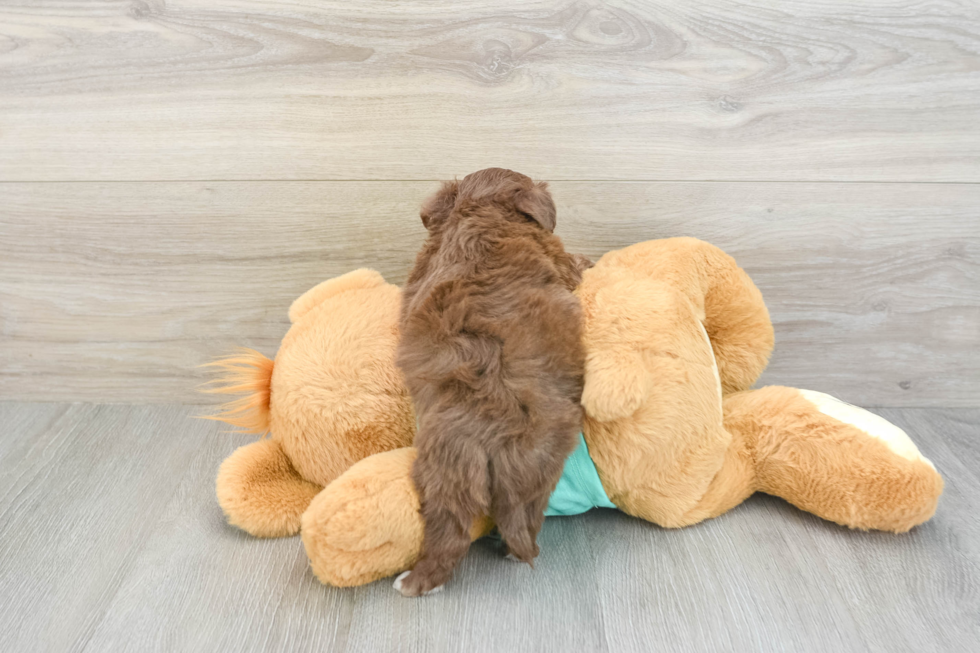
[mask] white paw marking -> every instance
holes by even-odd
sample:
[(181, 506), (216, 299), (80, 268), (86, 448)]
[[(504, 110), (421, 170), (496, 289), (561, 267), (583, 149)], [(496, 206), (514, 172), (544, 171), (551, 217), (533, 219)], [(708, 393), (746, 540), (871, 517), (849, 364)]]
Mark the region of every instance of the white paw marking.
[(507, 553), (505, 556), (505, 559), (514, 562), (518, 563), (523, 562), (511, 553)]
[(903, 430), (879, 416), (823, 393), (807, 390), (798, 390), (802, 396), (824, 414), (855, 427), (871, 436), (880, 440), (895, 454), (912, 461), (921, 460), (934, 468), (933, 464), (921, 454), (911, 439)]
[(393, 584), (393, 588), (398, 591), (402, 593), (402, 583), (403, 579), (407, 577), (411, 573), (410, 570), (400, 573), (396, 578)]
[[(396, 578), (393, 584), (393, 588), (401, 593), (405, 596), (405, 593), (402, 591), (403, 579), (407, 577), (411, 572), (411, 570), (400, 573)], [(428, 591), (422, 593), (422, 596), (426, 596), (440, 592), (444, 589), (444, 585), (440, 585)]]

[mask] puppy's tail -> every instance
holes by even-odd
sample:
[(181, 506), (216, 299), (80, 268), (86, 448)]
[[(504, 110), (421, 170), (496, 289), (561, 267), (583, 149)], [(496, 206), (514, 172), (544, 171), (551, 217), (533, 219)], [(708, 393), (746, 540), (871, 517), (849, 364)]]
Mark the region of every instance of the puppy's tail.
[(200, 389), (205, 394), (243, 395), (221, 405), (217, 414), (202, 418), (223, 422), (242, 429), (246, 432), (264, 435), (269, 432), (270, 421), (271, 380), (275, 362), (257, 351), (242, 347), (237, 353), (214, 361), (203, 366), (217, 370), (216, 377), (210, 382), (211, 386)]

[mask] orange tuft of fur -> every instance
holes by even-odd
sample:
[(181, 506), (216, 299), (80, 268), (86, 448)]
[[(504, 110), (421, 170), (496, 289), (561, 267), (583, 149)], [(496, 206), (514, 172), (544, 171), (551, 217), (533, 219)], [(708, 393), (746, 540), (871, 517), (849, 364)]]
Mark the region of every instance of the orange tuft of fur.
[(207, 394), (244, 395), (236, 399), (221, 405), (219, 414), (203, 417), (211, 420), (220, 421), (242, 429), (247, 432), (265, 435), (270, 431), (270, 406), (271, 384), (274, 362), (259, 352), (248, 348), (240, 348), (237, 353), (214, 361), (202, 366), (217, 369), (217, 377), (210, 382), (215, 385), (204, 388), (200, 391)]

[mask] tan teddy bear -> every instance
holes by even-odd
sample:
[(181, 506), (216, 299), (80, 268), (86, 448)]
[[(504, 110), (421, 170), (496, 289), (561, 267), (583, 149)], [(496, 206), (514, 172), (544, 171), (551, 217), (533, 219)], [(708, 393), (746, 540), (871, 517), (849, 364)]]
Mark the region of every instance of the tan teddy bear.
[[(849, 527), (903, 532), (933, 516), (944, 483), (903, 431), (878, 416), (818, 392), (779, 387), (748, 390), (764, 369), (773, 345), (773, 331), (762, 297), (747, 275), (722, 251), (697, 239), (681, 238), (645, 242), (608, 253), (584, 277), (578, 292), (583, 306), (587, 355), (584, 442), (571, 458), (553, 499), (555, 515), (579, 512), (595, 505), (610, 506), (665, 527), (680, 527), (719, 515), (758, 491), (781, 497), (802, 509)], [(254, 351), (217, 362), (224, 383), (213, 391), (245, 394), (215, 418), (271, 437), (237, 449), (220, 467), (216, 493), (229, 522), (259, 537), (301, 534), (315, 574), (324, 582), (340, 586), (360, 585), (410, 569), (421, 549), (422, 528), (417, 495), (409, 477), (415, 423), (410, 400), (394, 363), (400, 291), (374, 271), (359, 270), (318, 285), (294, 302), (289, 313), (292, 324), (273, 363)], [(490, 518), (481, 518), (470, 531), (474, 539), (491, 531)]]

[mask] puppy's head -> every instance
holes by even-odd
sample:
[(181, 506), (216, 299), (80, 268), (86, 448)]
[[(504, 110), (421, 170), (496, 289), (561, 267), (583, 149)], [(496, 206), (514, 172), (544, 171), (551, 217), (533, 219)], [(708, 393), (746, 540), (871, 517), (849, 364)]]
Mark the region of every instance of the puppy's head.
[(498, 168), (488, 168), (468, 175), (460, 182), (444, 182), (439, 191), (424, 202), (420, 212), (424, 225), (429, 231), (447, 220), (454, 210), (463, 205), (483, 205), (492, 204), (512, 215), (516, 219), (532, 221), (551, 233), (556, 225), (556, 208), (545, 183), (536, 183), (525, 175), (509, 170)]

